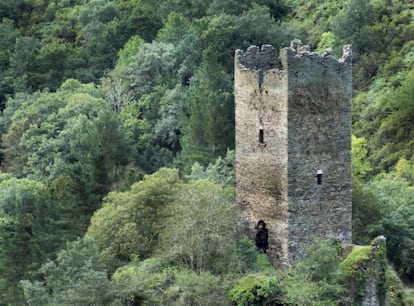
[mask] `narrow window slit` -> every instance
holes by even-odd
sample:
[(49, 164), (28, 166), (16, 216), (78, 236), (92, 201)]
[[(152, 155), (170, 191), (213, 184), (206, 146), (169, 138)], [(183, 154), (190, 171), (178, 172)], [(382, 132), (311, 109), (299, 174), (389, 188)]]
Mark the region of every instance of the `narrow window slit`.
[(322, 170), (318, 169), (320, 170), (317, 170), (317, 174), (316, 176), (317, 180), (317, 184), (320, 185), (322, 185), (322, 178), (323, 174)]
[(259, 143), (262, 144), (264, 143), (264, 132), (263, 127), (260, 127), (259, 132)]

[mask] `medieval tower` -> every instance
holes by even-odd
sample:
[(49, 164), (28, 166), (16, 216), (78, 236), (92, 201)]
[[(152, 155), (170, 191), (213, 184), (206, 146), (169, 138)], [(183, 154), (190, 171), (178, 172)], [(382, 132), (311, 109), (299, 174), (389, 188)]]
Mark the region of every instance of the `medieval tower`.
[(345, 243), (351, 243), (351, 220), (352, 216), (351, 189), (351, 97), (352, 93), (351, 56), (350, 46), (345, 46), (342, 58), (338, 60), (333, 57), (329, 49), (323, 54), (313, 53), (298, 40), (293, 40), (290, 47), (281, 49), (279, 55), (271, 45), (251, 46), (246, 52), (236, 50), (235, 60), (236, 182), (236, 198), (241, 210), (244, 225), (251, 238), (255, 233), (255, 226), (259, 220), (265, 220), (269, 233), (269, 256), (275, 265), (287, 263), (304, 254), (304, 247), (316, 239), (334, 237)]

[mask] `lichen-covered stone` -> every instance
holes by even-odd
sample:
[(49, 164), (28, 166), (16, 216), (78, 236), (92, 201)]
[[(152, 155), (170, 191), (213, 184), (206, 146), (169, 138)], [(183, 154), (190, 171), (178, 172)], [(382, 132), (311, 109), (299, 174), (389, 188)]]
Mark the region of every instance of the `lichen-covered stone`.
[[(351, 50), (348, 45), (341, 60), (334, 59), (327, 51), (323, 56), (313, 52), (299, 40), (294, 40), (290, 47), (281, 50), (279, 56), (271, 46), (251, 47), (245, 52), (237, 49), (235, 62), (236, 146), (236, 159), (237, 201), (241, 208), (243, 221), (247, 232), (253, 237), (255, 223), (261, 219), (267, 223), (269, 232), (269, 255), (275, 265), (283, 264), (303, 255), (305, 245), (316, 239), (334, 237), (345, 243), (351, 243), (351, 98), (352, 90), (351, 67)], [(323, 170), (322, 185), (317, 185), (316, 172)]]

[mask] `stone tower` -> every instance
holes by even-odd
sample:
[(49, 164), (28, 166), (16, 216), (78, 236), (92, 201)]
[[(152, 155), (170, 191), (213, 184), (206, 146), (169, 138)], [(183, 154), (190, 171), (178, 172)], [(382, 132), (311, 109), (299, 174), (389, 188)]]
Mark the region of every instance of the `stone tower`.
[(291, 46), (280, 50), (279, 56), (272, 46), (264, 45), (260, 48), (252, 45), (246, 52), (237, 49), (235, 57), (236, 182), (236, 199), (241, 209), (242, 219), (247, 232), (253, 238), (258, 220), (265, 220), (269, 233), (269, 247), (268, 254), (275, 265), (282, 265), (304, 255), (304, 246), (318, 238), (335, 237), (344, 243), (351, 243), (351, 220), (352, 214), (351, 191), (351, 103), (352, 87), (351, 64), (351, 46), (345, 46), (342, 58), (338, 60), (333, 57), (329, 49), (323, 54), (310, 52), (308, 46), (303, 46), (300, 40), (292, 41)]

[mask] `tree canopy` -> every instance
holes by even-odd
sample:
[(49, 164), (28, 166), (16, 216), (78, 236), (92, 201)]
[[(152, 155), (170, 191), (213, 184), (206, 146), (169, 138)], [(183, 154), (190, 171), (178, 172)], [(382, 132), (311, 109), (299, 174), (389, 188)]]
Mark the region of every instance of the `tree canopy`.
[[(343, 44), (353, 44), (353, 112), (353, 238), (355, 243), (368, 243), (378, 234), (387, 235), (388, 259), (404, 282), (414, 282), (413, 234), (414, 138), (414, 22), (412, 1), (366, 0), (327, 1), (313, 0), (192, 0), (0, 0), (0, 285), (0, 305), (155, 305), (276, 303), (298, 305), (319, 295), (322, 305), (337, 304), (344, 289), (338, 274), (337, 258), (330, 245), (315, 246), (309, 260), (283, 275), (270, 266), (265, 257), (258, 254), (247, 238), (242, 236), (234, 200), (234, 51), (254, 45), (272, 44), (276, 50), (298, 37), (319, 52), (331, 46), (335, 56), (339, 58)], [(319, 272), (324, 265), (329, 266), (328, 273)], [(390, 284), (400, 286), (395, 276)]]

